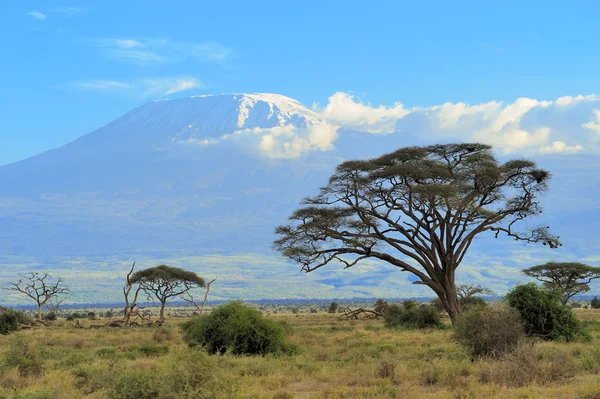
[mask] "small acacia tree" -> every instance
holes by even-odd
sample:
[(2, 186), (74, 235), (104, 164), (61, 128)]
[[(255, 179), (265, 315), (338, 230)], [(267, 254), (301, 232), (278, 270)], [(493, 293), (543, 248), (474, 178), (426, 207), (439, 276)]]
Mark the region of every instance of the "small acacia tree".
[(23, 294), (35, 301), (37, 308), (37, 321), (42, 322), (43, 318), (42, 313), (42, 309), (45, 305), (49, 305), (53, 301), (61, 301), (61, 297), (71, 294), (70, 290), (65, 286), (62, 278), (58, 276), (55, 280), (49, 273), (31, 272), (27, 274), (20, 274), (16, 282), (9, 283), (9, 287), (5, 289)]
[(465, 143), (402, 148), (374, 159), (347, 161), (339, 165), (327, 184), (317, 195), (303, 200), (303, 206), (291, 215), (289, 224), (277, 227), (276, 233), (279, 237), (273, 245), (284, 256), (300, 264), (305, 272), (311, 272), (334, 261), (341, 262), (347, 269), (368, 258), (378, 259), (418, 277), (417, 283), (427, 285), (436, 293), (453, 322), (460, 311), (455, 284), (455, 271), (462, 261), (475, 237), (487, 232), (498, 236), (501, 232), (516, 240), (535, 243), (540, 242), (553, 248), (560, 245), (558, 238), (550, 233), (546, 225), (520, 232), (516, 229), (520, 222), (542, 212), (538, 199), (539, 194), (546, 191), (550, 173), (528, 160), (512, 160), (501, 164), (493, 157), (491, 146), (475, 143)]
[(164, 323), (164, 311), (166, 303), (169, 298), (183, 295), (195, 288), (205, 288), (205, 280), (193, 272), (178, 268), (164, 265), (153, 267), (135, 272), (129, 279), (130, 285), (138, 284), (144, 292), (158, 300), (161, 304), (159, 321)]
[(328, 309), (328, 313), (330, 313), (335, 314), (339, 307), (339, 304), (336, 302), (331, 302)]
[(573, 296), (590, 291), (589, 283), (595, 279), (600, 278), (600, 268), (576, 262), (548, 262), (544, 264), (535, 266), (522, 271), (527, 275), (534, 278), (543, 283), (546, 288), (560, 290), (563, 294), (561, 303), (566, 304)]

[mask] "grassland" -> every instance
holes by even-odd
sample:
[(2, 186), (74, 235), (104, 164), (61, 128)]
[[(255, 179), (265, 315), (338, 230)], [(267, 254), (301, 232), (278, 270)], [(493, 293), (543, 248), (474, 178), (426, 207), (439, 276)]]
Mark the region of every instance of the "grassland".
[[(523, 346), (513, 356), (500, 360), (476, 360), (451, 340), (452, 329), (412, 331), (387, 330), (379, 320), (341, 321), (327, 314), (273, 315), (267, 316), (286, 324), (288, 341), (298, 345), (299, 353), (292, 356), (245, 357), (229, 356), (210, 357), (197, 350), (192, 350), (183, 342), (178, 325), (183, 319), (170, 319), (167, 327), (105, 328), (74, 328), (73, 323), (59, 320), (54, 325), (0, 337), (0, 398), (150, 398), (154, 397), (259, 398), (499, 398), (600, 398), (600, 310), (580, 309), (577, 314), (587, 322), (594, 341), (585, 343), (542, 342)], [(86, 327), (103, 321), (86, 321), (82, 323)]]

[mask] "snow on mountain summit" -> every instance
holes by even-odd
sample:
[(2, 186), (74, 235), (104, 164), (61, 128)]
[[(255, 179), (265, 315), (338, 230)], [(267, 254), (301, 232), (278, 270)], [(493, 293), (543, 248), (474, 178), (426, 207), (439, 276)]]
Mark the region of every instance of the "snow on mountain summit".
[(156, 101), (146, 104), (127, 113), (107, 126), (112, 130), (151, 135), (168, 132), (171, 138), (183, 139), (215, 137), (241, 130), (261, 128), (266, 129), (291, 125), (300, 128), (304, 128), (321, 122), (317, 115), (297, 101), (285, 96), (274, 94), (256, 93), (258, 94), (236, 94), (204, 95), (177, 99)]

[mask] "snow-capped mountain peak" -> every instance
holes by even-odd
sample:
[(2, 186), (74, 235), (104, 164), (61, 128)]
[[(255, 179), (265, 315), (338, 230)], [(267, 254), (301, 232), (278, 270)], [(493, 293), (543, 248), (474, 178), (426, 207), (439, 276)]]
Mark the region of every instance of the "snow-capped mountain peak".
[(148, 103), (129, 112), (113, 122), (108, 127), (114, 131), (126, 131), (131, 134), (155, 135), (162, 131), (176, 132), (176, 138), (204, 138), (217, 137), (240, 130), (261, 128), (265, 129), (290, 125), (301, 128), (320, 123), (318, 115), (297, 101), (285, 96), (275, 94), (257, 93), (255, 94), (234, 94), (204, 95), (177, 99), (161, 100)]

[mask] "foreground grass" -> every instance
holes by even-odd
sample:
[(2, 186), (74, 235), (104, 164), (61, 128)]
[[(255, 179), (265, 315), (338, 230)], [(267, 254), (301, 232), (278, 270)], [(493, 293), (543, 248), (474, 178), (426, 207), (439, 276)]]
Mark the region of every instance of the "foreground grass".
[(577, 313), (588, 322), (594, 341), (587, 343), (541, 343), (523, 346), (515, 355), (502, 360), (474, 360), (450, 339), (452, 330), (397, 331), (384, 329), (381, 321), (341, 321), (324, 314), (281, 315), (268, 317), (286, 322), (290, 342), (299, 346), (300, 354), (287, 357), (240, 357), (234, 356), (208, 357), (200, 351), (190, 350), (182, 340), (177, 319), (172, 319), (169, 326), (161, 328), (99, 329), (75, 329), (72, 323), (60, 322), (53, 326), (0, 337), (0, 398), (154, 398), (158, 397), (221, 398), (457, 398), (600, 398), (600, 311), (581, 310)]

